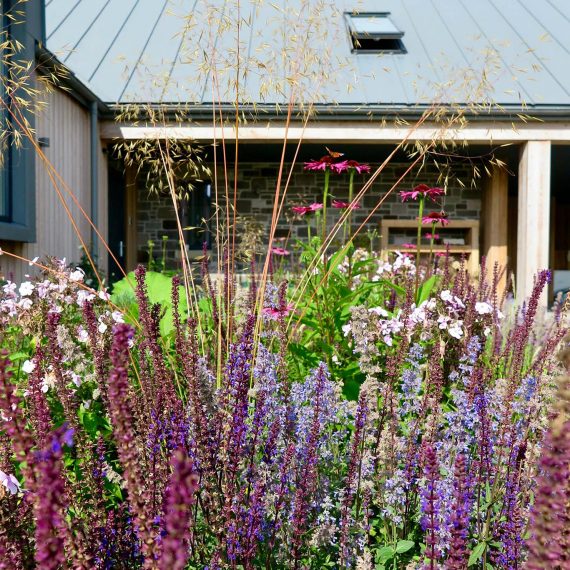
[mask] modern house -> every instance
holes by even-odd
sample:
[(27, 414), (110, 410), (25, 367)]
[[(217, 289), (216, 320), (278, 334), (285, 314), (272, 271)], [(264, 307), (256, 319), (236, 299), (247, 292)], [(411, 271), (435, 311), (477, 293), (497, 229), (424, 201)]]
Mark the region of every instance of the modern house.
[[(215, 0), (3, 0), (4, 13), (17, 6), (24, 18), (18, 26), (4, 18), (6, 33), (24, 38), (24, 54), (36, 61), (36, 74), (46, 74), (63, 65), (69, 72), (49, 96), (47, 108), (35, 117), (35, 134), (39, 147), (14, 150), (5, 163), (0, 214), (0, 248), (26, 258), (49, 255), (78, 260), (81, 239), (97, 253), (99, 264), (112, 274), (118, 271), (80, 209), (90, 217), (120, 263), (128, 270), (145, 257), (148, 239), (159, 243), (166, 236), (169, 261), (175, 265), (178, 239), (170, 197), (148, 194), (149, 174), (117, 159), (116, 144), (133, 149), (138, 141), (199, 141), (213, 175), (200, 177), (182, 212), (189, 227), (210, 215), (216, 184), (223, 180), (220, 142), (225, 142), (229, 183), (233, 189), (233, 163), (238, 139), (237, 211), (267, 224), (270, 217), (284, 137), (286, 141), (286, 176), (290, 174), (287, 204), (317, 199), (323, 182), (316, 174), (302, 170), (302, 161), (323, 155), (327, 146), (376, 168), (405, 139), (409, 147), (397, 152), (366, 195), (352, 220), (356, 226), (374, 210), (368, 226), (382, 233), (385, 247), (396, 249), (406, 237), (406, 221), (418, 215), (412, 205), (402, 204), (393, 190), (377, 209), (378, 201), (398, 182), (398, 191), (422, 182), (446, 186), (443, 206), (458, 232), (447, 243), (477, 261), (480, 254), (515, 271), (517, 292), (528, 294), (535, 271), (548, 267), (555, 271), (555, 288), (570, 287), (564, 280), (570, 271), (570, 109), (570, 4), (564, 0), (337, 0), (333, 6), (307, 0), (279, 0), (265, 3)], [(29, 267), (5, 256), (0, 258), (0, 272), (20, 278)], [(417, 165), (401, 180), (413, 160), (408, 153), (413, 145), (430, 151), (421, 169)], [(280, 235), (302, 235), (304, 227), (284, 219), (279, 228)], [(333, 196), (346, 200), (346, 179), (332, 179)], [(492, 153), (505, 164), (505, 168), (482, 166)], [(451, 177), (438, 181), (442, 163), (450, 164)], [(198, 247), (203, 237), (188, 234), (189, 248)], [(298, 141), (302, 141), (294, 168), (289, 169)], [(235, 126), (236, 102), (242, 120)], [(302, 111), (315, 111), (307, 122)], [(58, 177), (45, 165), (51, 162)]]

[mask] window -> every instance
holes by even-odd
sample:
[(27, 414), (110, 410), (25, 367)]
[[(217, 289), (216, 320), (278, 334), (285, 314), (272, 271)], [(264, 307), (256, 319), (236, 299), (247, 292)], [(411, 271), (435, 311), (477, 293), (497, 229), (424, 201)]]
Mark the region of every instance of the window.
[[(22, 144), (17, 147), (11, 144), (8, 137), (1, 149), (4, 155), (0, 171), (0, 239), (25, 242), (35, 241), (35, 152), (32, 144), (23, 137)], [(2, 44), (8, 38), (19, 46), (16, 56), (17, 61), (26, 61), (35, 62), (36, 42), (42, 38), (41, 7), (44, 2), (18, 2), (14, 0), (0, 0)], [(6, 67), (9, 63), (8, 58), (1, 54), (2, 65), (0, 69), (2, 76), (0, 97), (6, 97), (3, 88), (6, 74)], [(9, 137), (9, 129), (7, 125), (7, 118), (4, 111), (0, 116), (0, 126)], [(30, 127), (34, 127), (33, 113), (25, 110)], [(23, 90), (17, 95), (21, 97), (27, 96)], [(4, 109), (11, 102), (5, 101)], [(12, 18), (6, 15), (11, 12)]]
[(189, 193), (188, 199), (182, 201), (180, 208), (180, 216), (183, 223), (189, 229), (185, 230), (185, 243), (189, 250), (202, 250), (204, 241), (209, 249), (211, 246), (211, 234), (209, 230), (209, 226), (211, 215), (211, 183), (205, 183), (197, 186)]
[(8, 179), (7, 174), (7, 170), (6, 157), (0, 165), (0, 221), (10, 221), (10, 197)]
[(348, 27), (353, 53), (406, 53), (406, 49), (402, 40), (404, 33), (394, 23), (391, 19), (389, 12), (377, 12), (373, 13), (345, 13), (345, 18)]
[[(0, 139), (0, 151), (2, 155), (0, 162), (0, 221), (10, 221), (10, 199), (8, 178), (9, 158), (9, 154), (8, 141), (4, 141), (4, 135)], [(5, 56), (3, 50), (0, 56), (0, 72), (1, 76), (0, 87), (0, 93), (3, 103), (0, 109), (0, 129), (4, 134), (6, 131), (6, 119), (5, 104), (6, 100), (4, 79), (6, 75), (5, 60)], [(0, 19), (1, 28), (0, 33), (0, 43), (4, 44), (8, 38), (9, 22), (5, 9), (6, 1), (0, 3), (0, 8), (1, 12)]]

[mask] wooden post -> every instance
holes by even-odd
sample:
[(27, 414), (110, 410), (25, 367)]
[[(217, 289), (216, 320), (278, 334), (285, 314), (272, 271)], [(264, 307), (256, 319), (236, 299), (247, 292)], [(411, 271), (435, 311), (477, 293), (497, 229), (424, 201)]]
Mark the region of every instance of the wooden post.
[(487, 180), (484, 189), (482, 218), (483, 248), (483, 254), (486, 258), (487, 274), (492, 275), (493, 268), (496, 262), (503, 273), (499, 284), (500, 294), (506, 285), (508, 257), (508, 175), (505, 169), (494, 166), (490, 176)]
[(136, 169), (134, 166), (126, 166), (125, 186), (126, 198), (126, 218), (125, 222), (126, 254), (125, 260), (127, 273), (136, 268), (137, 262), (137, 198)]
[[(550, 192), (551, 148), (551, 141), (528, 141), (522, 145), (519, 164), (518, 199), (517, 256), (516, 291), (519, 302), (531, 293), (533, 286), (533, 279), (538, 271), (549, 267), (550, 211)], [(541, 296), (541, 304), (546, 307), (547, 297), (546, 293)]]

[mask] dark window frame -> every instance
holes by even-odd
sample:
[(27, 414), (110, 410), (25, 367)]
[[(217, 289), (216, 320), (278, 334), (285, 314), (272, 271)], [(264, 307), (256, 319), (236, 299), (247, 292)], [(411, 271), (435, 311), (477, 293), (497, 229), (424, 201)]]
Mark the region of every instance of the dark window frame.
[[(23, 137), (22, 144), (18, 149), (12, 143), (7, 146), (3, 173), (8, 196), (8, 215), (0, 219), (0, 239), (6, 241), (33, 242), (36, 238), (35, 150), (31, 142)], [(23, 47), (16, 57), (25, 61), (35, 61), (36, 37), (41, 38), (41, 10), (38, 14), (34, 9), (37, 3), (33, 2), (18, 4), (18, 10), (23, 12), (23, 21), (13, 26), (4, 15), (3, 26), (7, 27), (10, 37), (19, 42)], [(12, 8), (14, 0), (2, 0), (2, 15)], [(35, 126), (33, 112), (26, 112), (26, 117), (31, 128)]]
[[(406, 54), (407, 50), (402, 40), (405, 33), (398, 28), (391, 18), (391, 12), (344, 12), (344, 16), (349, 36), (351, 48), (351, 52), (357, 54)], [(354, 23), (360, 18), (375, 18), (388, 20), (395, 29), (391, 31), (381, 30), (377, 32), (367, 31), (359, 31)]]
[[(193, 190), (189, 192), (188, 198), (182, 201), (179, 208), (179, 213), (185, 227), (198, 229), (184, 229), (184, 238), (185, 244), (189, 251), (194, 252), (202, 250), (204, 242), (207, 244), (207, 249), (211, 249), (212, 245), (212, 237), (209, 225), (212, 212), (212, 185), (210, 181), (195, 183)], [(202, 223), (205, 219), (205, 225)]]

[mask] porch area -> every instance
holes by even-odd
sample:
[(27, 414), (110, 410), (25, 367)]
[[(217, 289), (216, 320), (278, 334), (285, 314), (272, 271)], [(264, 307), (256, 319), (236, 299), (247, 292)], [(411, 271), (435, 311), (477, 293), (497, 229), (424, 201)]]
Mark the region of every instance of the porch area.
[[(467, 154), (452, 158), (446, 180), (441, 179), (442, 169), (428, 161), (423, 167), (410, 169), (410, 159), (401, 151), (391, 159), (352, 215), (351, 233), (357, 232), (356, 245), (394, 250), (405, 243), (405, 232), (388, 237), (386, 228), (417, 219), (416, 204), (402, 203), (398, 193), (421, 183), (446, 187), (441, 204), (433, 204), (433, 210), (444, 210), (457, 230), (438, 244), (441, 249), (449, 248), (457, 258), (463, 257), (475, 267), (484, 255), (490, 268), (496, 263), (508, 270), (503, 276), (503, 285), (511, 274), (517, 296), (524, 297), (532, 290), (534, 273), (547, 267), (553, 271), (553, 284), (541, 303), (550, 305), (556, 293), (570, 289), (570, 227), (567, 222), (570, 212), (570, 147), (565, 145), (570, 130), (559, 130), (551, 141), (537, 131), (535, 140), (498, 140), (491, 145), (480, 130), (473, 130)], [(122, 165), (110, 166), (109, 241), (114, 253), (127, 270), (139, 263), (149, 263), (149, 246), (160, 265), (172, 269), (180, 267), (179, 233), (170, 195), (149, 194), (145, 178), (132, 168), (122, 171)], [(266, 141), (253, 138), (240, 142), (236, 208), (240, 238), (254, 240), (262, 253), (271, 218), (282, 145), (270, 138)], [(277, 245), (291, 247), (296, 240), (307, 237), (307, 222), (292, 215), (291, 206), (322, 201), (322, 174), (303, 170), (303, 161), (318, 158), (326, 153), (324, 141), (310, 140), (303, 144), (295, 165), (291, 168), (296, 146), (293, 141), (287, 146), (282, 189), (289, 178), (283, 211), (277, 229)], [(198, 183), (190, 198), (179, 206), (179, 215), (184, 229), (184, 238), (190, 257), (199, 258), (204, 240), (211, 245), (215, 222), (215, 203), (225, 204), (225, 185), (233, 197), (235, 164), (229, 162), (208, 179)], [(394, 142), (383, 140), (377, 132), (376, 140), (349, 140), (328, 144), (352, 159), (371, 164), (372, 173), (394, 149)], [(330, 196), (345, 202), (348, 197), (348, 177), (331, 177)], [(505, 166), (491, 168), (487, 174), (479, 161), (493, 151)], [(356, 175), (355, 192), (361, 188), (367, 175)], [(229, 141), (225, 155), (233, 158), (235, 149)], [(330, 220), (334, 223), (336, 214), (332, 211)], [(110, 264), (110, 274), (117, 270)]]

